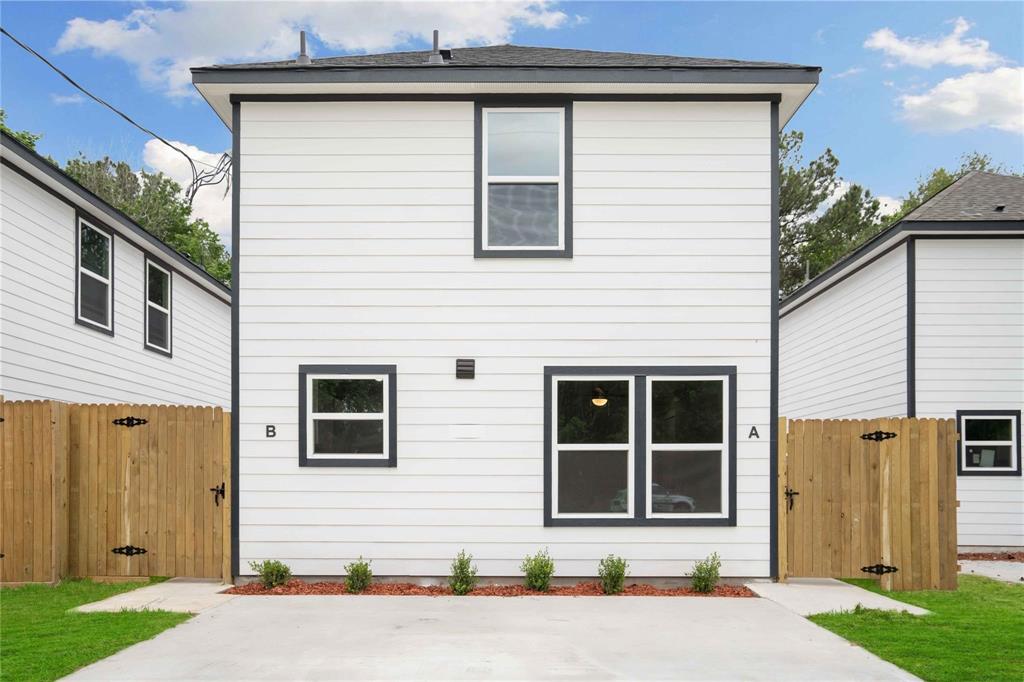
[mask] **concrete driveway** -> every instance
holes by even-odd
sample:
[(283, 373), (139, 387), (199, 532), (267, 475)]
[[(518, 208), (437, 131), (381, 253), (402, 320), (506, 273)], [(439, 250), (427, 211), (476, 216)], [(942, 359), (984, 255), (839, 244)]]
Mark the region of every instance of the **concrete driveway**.
[(77, 680), (348, 679), (502, 679), (881, 680), (916, 679), (767, 599), (619, 597), (615, 598), (532, 597), (525, 598), (451, 597), (291, 597), (240, 597), (204, 612), (188, 622), (86, 668), (68, 678)]

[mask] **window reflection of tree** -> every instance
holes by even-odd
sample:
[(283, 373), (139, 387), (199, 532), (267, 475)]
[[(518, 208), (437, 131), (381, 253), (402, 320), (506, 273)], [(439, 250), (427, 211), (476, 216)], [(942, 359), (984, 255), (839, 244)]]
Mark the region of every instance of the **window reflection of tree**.
[[(628, 381), (593, 382), (589, 381), (558, 381), (558, 442), (562, 444), (583, 443), (624, 443), (628, 441), (630, 411)], [(606, 406), (598, 407), (592, 403), (594, 387), (602, 387), (608, 399)]]
[(316, 379), (314, 383), (314, 413), (383, 413), (383, 381), (370, 379), (356, 379), (334, 380)]

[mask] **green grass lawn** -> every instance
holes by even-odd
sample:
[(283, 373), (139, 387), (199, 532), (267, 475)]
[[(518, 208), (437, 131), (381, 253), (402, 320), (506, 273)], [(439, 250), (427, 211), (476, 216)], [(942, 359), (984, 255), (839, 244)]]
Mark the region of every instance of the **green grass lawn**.
[[(928, 609), (933, 615), (919, 617), (906, 614), (871, 610), (811, 616), (810, 620), (861, 646), (882, 658), (928, 681), (1008, 680), (1018, 682), (1024, 678), (1024, 585), (1011, 584), (976, 576), (960, 576), (958, 591), (889, 592), (887, 596)], [(850, 580), (853, 584), (881, 593), (875, 582), (870, 580)]]
[(188, 619), (188, 614), (162, 611), (144, 612), (97, 613), (86, 614), (69, 612), (71, 608), (143, 586), (147, 583), (126, 583), (104, 584), (81, 580), (64, 581), (57, 586), (37, 585), (0, 589), (0, 680), (55, 680), (79, 668), (108, 656), (132, 644), (149, 638)]

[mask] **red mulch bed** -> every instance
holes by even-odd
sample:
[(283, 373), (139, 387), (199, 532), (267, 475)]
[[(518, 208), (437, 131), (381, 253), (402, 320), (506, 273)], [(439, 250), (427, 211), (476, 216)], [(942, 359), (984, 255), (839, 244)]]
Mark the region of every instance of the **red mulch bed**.
[[(531, 596), (604, 596), (598, 582), (580, 582), (574, 585), (553, 585), (548, 592), (534, 592), (521, 585), (483, 585), (473, 590), (469, 596), (495, 596), (508, 597)], [(342, 582), (320, 582), (310, 583), (297, 579), (292, 579), (287, 584), (267, 590), (258, 582), (237, 586), (226, 591), (230, 594), (249, 595), (347, 595)], [(646, 584), (630, 584), (625, 587), (622, 596), (689, 596), (712, 597), (737, 597), (744, 598), (757, 596), (743, 585), (718, 585), (711, 594), (699, 593), (688, 587), (659, 588)], [(363, 594), (399, 596), (443, 596), (452, 594), (447, 586), (424, 586), (407, 583), (372, 583)]]
[(958, 559), (965, 560), (980, 560), (1001, 561), (1024, 562), (1024, 552), (998, 552), (992, 553), (972, 552), (958, 553)]

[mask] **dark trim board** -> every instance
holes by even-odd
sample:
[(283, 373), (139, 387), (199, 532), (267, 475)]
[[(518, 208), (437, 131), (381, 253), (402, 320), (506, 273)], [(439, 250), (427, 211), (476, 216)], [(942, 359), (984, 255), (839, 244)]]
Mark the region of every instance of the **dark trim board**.
[[(55, 182), (76, 195), (96, 209), (107, 215), (106, 224), (112, 220), (122, 223), (129, 227), (132, 233), (140, 237), (171, 262), (177, 263), (180, 267), (172, 269), (187, 277), (186, 270), (193, 277), (198, 277), (226, 293), (230, 294), (231, 290), (199, 266), (148, 232), (129, 217), (72, 179), (65, 173), (45, 159), (4, 133), (1, 137), (4, 150), (23, 159)], [(59, 200), (85, 215), (89, 215), (88, 211), (81, 209), (67, 198), (6, 158), (0, 158), (0, 164), (7, 166)], [(122, 235), (117, 235), (124, 241), (144, 252), (142, 247), (128, 240)], [(213, 297), (226, 304), (230, 302), (218, 296)]]
[(906, 242), (906, 330), (906, 383), (907, 417), (916, 417), (916, 243), (917, 237), (911, 236)]
[[(303, 467), (397, 467), (397, 365), (342, 365), (298, 365), (298, 466)], [(388, 375), (388, 409), (387, 416), (388, 432), (384, 435), (388, 440), (388, 458), (370, 458), (342, 457), (317, 459), (310, 459), (307, 455), (308, 434), (307, 429), (307, 404), (306, 391), (307, 381), (310, 374), (336, 375), (340, 378), (351, 375), (365, 374)]]
[(779, 293), (780, 277), (779, 254), (780, 228), (779, 213), (780, 189), (779, 152), (779, 102), (771, 104), (771, 241), (771, 267), (770, 351), (769, 466), (769, 508), (770, 526), (769, 575), (772, 579), (779, 577), (778, 554), (778, 464), (779, 371), (780, 342)]
[[(737, 366), (544, 366), (544, 409), (543, 510), (545, 527), (691, 526), (728, 527), (736, 526), (737, 504), (736, 475), (737, 415)], [(729, 449), (728, 458), (729, 476), (727, 517), (718, 518), (646, 518), (646, 411), (647, 405), (646, 378), (659, 376), (726, 376), (729, 402), (727, 442)], [(554, 399), (552, 385), (554, 376), (614, 376), (631, 377), (634, 381), (635, 420), (634, 425), (634, 513), (632, 518), (555, 518), (552, 507), (552, 481), (553, 449), (551, 417)]]
[[(173, 286), (174, 272), (164, 262), (145, 254), (144, 258), (143, 279), (143, 346), (145, 350), (163, 355), (169, 358), (173, 358), (173, 318), (176, 308), (173, 297)], [(150, 344), (148, 338), (148, 310), (149, 306), (148, 291), (149, 264), (151, 263), (167, 271), (168, 277), (168, 295), (170, 303), (168, 318), (168, 346), (166, 350)]]
[[(104, 223), (75, 208), (74, 229), (75, 240), (74, 253), (74, 283), (73, 319), (76, 324), (91, 330), (113, 337), (115, 336), (115, 309), (116, 305), (115, 288), (115, 244), (117, 237), (116, 233)], [(108, 311), (109, 329), (86, 318), (81, 317), (80, 310), (81, 264), (80, 258), (81, 252), (81, 230), (83, 221), (96, 230), (108, 235), (110, 247), (109, 254)]]
[(547, 93), (524, 93), (520, 94), (500, 93), (421, 93), (374, 93), (346, 94), (309, 93), (305, 94), (230, 94), (230, 102), (341, 102), (364, 101), (486, 101), (492, 105), (506, 104), (511, 105), (528, 102), (535, 106), (544, 103), (564, 103), (567, 99), (574, 101), (653, 102), (781, 102), (781, 95), (776, 93), (738, 93), (612, 94), (573, 93), (569, 94)]
[(232, 577), (240, 576), (239, 512), (240, 508), (239, 473), (239, 453), (240, 399), (239, 376), (240, 372), (239, 343), (239, 293), (240, 274), (239, 270), (240, 262), (239, 254), (240, 240), (240, 168), (242, 159), (240, 151), (241, 105), (237, 103), (232, 103), (232, 182), (231, 186), (232, 230), (232, 247), (231, 251), (232, 273), (231, 291), (235, 292), (231, 299), (231, 499), (232, 508), (231, 519)]
[[(573, 102), (565, 97), (549, 98), (528, 101), (520, 98), (514, 100), (477, 98), (474, 103), (474, 258), (573, 258), (573, 244)], [(512, 107), (516, 106), (526, 107), (543, 106), (562, 108), (564, 112), (563, 137), (563, 168), (562, 187), (564, 248), (556, 250), (550, 249), (484, 249), (483, 203), (488, 200), (485, 195), (487, 187), (483, 177), (483, 110), (490, 107)]]
[[(956, 415), (956, 426), (959, 437), (957, 444), (957, 475), (970, 477), (1011, 476), (1022, 476), (1022, 436), (1021, 432), (1022, 410), (981, 410), (973, 409), (971, 410), (957, 410)], [(1016, 450), (1016, 464), (1014, 470), (992, 471), (980, 471), (968, 469), (963, 466), (963, 449), (965, 438), (965, 434), (961, 432), (962, 418), (972, 416), (1010, 416), (1015, 418)]]

